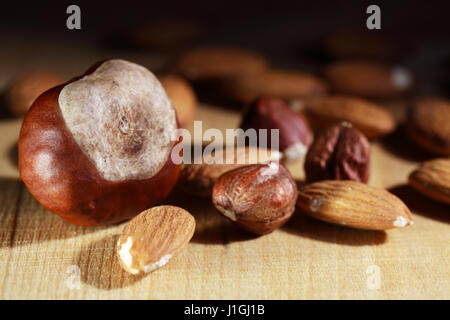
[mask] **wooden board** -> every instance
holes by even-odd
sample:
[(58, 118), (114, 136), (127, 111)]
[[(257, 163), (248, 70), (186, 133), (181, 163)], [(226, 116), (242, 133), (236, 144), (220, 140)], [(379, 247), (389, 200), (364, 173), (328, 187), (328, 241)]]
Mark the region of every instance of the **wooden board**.
[[(184, 207), (195, 216), (198, 225), (193, 240), (181, 254), (170, 261), (167, 266), (147, 276), (135, 277), (122, 271), (115, 256), (115, 245), (122, 226), (83, 228), (70, 225), (41, 207), (30, 194), (19, 179), (16, 164), (16, 145), (21, 119), (0, 121), (1, 150), (0, 173), (0, 298), (5, 299), (198, 299), (380, 299), (450, 298), (450, 258), (449, 207), (425, 199), (405, 185), (407, 176), (417, 163), (395, 154), (400, 153), (395, 137), (381, 143), (373, 143), (371, 185), (387, 187), (400, 196), (414, 212), (415, 225), (406, 229), (383, 232), (353, 230), (316, 221), (297, 212), (285, 227), (263, 237), (254, 237), (236, 228), (218, 214), (207, 200), (201, 200), (175, 193), (166, 202)], [(226, 128), (235, 126), (239, 120), (238, 114), (220, 109), (204, 106), (199, 110), (198, 118), (203, 119), (208, 127)], [(288, 166), (299, 181), (304, 177), (301, 162)], [(379, 278), (374, 274), (379, 269)]]
[[(17, 167), (17, 142), (21, 119), (1, 118), (0, 123), (0, 299), (354, 299), (450, 299), (450, 208), (422, 197), (406, 186), (407, 176), (424, 157), (415, 147), (408, 144), (400, 134), (374, 143), (372, 149), (371, 185), (387, 188), (399, 195), (413, 211), (415, 224), (405, 229), (382, 232), (353, 230), (316, 221), (297, 212), (284, 228), (262, 237), (253, 237), (235, 227), (216, 212), (208, 201), (177, 194), (165, 201), (188, 209), (197, 219), (197, 229), (192, 241), (182, 253), (173, 259), (163, 268), (147, 276), (135, 277), (122, 271), (115, 256), (115, 245), (122, 226), (87, 228), (77, 227), (64, 222), (57, 216), (44, 210), (28, 192), (19, 178)], [(0, 84), (18, 71), (31, 68), (51, 66), (72, 77), (94, 62), (107, 57), (117, 56), (142, 63), (154, 70), (165, 59), (144, 54), (130, 54), (97, 51), (77, 43), (62, 45), (40, 39), (20, 43), (0, 36), (1, 43), (5, 45), (0, 52)], [(223, 130), (236, 127), (240, 121), (238, 113), (215, 107), (202, 105), (196, 117), (204, 121), (204, 128), (216, 127)], [(304, 176), (301, 161), (288, 167), (300, 183)], [(395, 114), (401, 115), (403, 108), (395, 108)]]

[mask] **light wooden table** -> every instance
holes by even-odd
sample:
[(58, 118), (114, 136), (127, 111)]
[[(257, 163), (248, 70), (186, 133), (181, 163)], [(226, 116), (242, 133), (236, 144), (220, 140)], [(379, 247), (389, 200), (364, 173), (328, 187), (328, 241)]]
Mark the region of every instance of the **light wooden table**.
[[(41, 207), (29, 193), (19, 178), (17, 167), (17, 142), (21, 119), (0, 119), (0, 299), (227, 299), (450, 299), (450, 208), (422, 197), (406, 186), (407, 176), (423, 158), (419, 152), (408, 151), (408, 145), (399, 134), (379, 142), (372, 142), (371, 185), (388, 188), (402, 198), (412, 210), (415, 224), (405, 229), (382, 232), (354, 230), (316, 221), (297, 212), (287, 225), (271, 234), (261, 237), (253, 237), (238, 229), (218, 214), (209, 202), (176, 194), (165, 202), (185, 207), (196, 217), (197, 227), (193, 240), (182, 253), (171, 260), (165, 267), (145, 276), (135, 277), (122, 271), (115, 256), (115, 245), (122, 226), (83, 228), (70, 225)], [(208, 106), (201, 106), (196, 119), (203, 119), (205, 127), (235, 128), (239, 121), (238, 113)], [(7, 64), (7, 53), (19, 50), (15, 47), (0, 52), (0, 67), (7, 71), (0, 75), (0, 82), (5, 80), (15, 68), (21, 68), (21, 57), (14, 56)], [(80, 71), (98, 58), (102, 57), (102, 53), (93, 53), (67, 67), (67, 74), (75, 75), (75, 66)], [(34, 64), (53, 59), (54, 50), (41, 50), (33, 47), (36, 57)], [(295, 178), (301, 181), (304, 177), (301, 161), (288, 166)], [(69, 46), (60, 56), (69, 57), (84, 53), (79, 47), (73, 52)], [(138, 62), (147, 61), (143, 56), (135, 57)]]

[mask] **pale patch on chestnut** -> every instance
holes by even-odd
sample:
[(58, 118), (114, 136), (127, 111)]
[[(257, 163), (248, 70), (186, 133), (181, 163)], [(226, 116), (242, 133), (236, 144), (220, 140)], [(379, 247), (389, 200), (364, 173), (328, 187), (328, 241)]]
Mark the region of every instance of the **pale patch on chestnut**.
[(133, 63), (121, 60), (110, 60), (103, 63), (92, 73), (65, 86), (59, 94), (59, 106), (68, 129), (83, 152), (94, 165), (102, 178), (111, 181), (120, 181), (132, 179), (140, 180), (149, 179), (159, 172), (162, 167), (166, 162), (173, 144), (171, 137), (177, 126), (175, 112), (167, 95), (159, 82), (153, 74), (143, 67)]

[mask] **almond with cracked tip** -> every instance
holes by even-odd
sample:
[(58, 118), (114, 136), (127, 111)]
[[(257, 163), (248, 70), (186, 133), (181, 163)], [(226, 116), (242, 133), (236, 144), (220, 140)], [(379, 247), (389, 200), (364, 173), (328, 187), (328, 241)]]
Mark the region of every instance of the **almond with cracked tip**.
[(337, 123), (343, 121), (350, 122), (366, 136), (370, 139), (379, 137), (390, 133), (394, 131), (396, 127), (396, 123), (392, 114), (377, 104), (371, 102), (366, 100), (351, 96), (338, 95), (322, 97), (307, 99), (300, 101), (302, 108), (312, 127), (316, 130), (324, 130)]
[(286, 223), (293, 214), (297, 197), (297, 187), (295, 182), (287, 169), (282, 165), (276, 162), (271, 162), (267, 164), (258, 164), (241, 167), (223, 174), (214, 185), (212, 201), (218, 211), (241, 227), (246, 230), (260, 235), (269, 233)]
[(432, 199), (445, 203), (450, 204), (450, 158), (440, 158), (424, 162), (420, 166), (420, 167), (412, 172), (409, 177), (409, 184), (420, 193)]
[(227, 150), (223, 151), (219, 150), (206, 157), (200, 159), (201, 163), (184, 164), (178, 184), (186, 193), (201, 197), (211, 197), (213, 185), (221, 175), (236, 168), (251, 164), (262, 163), (273, 161), (279, 161), (282, 156), (280, 152), (273, 150), (255, 147), (241, 147), (232, 149), (231, 161), (227, 164)]
[(411, 213), (407, 206), (396, 196), (384, 189), (372, 187), (362, 183), (348, 180), (344, 181), (327, 180), (310, 184), (300, 188), (297, 206), (309, 215), (315, 218), (331, 223), (360, 229), (375, 230), (383, 230), (404, 227), (413, 224)]
[(414, 102), (410, 111), (407, 124), (407, 134), (417, 145), (428, 151), (438, 155), (450, 156), (450, 100), (439, 98), (423, 98)]
[(146, 273), (151, 272), (165, 265), (171, 258), (177, 254), (188, 244), (194, 233), (195, 229), (195, 219), (190, 213), (181, 208), (173, 206), (158, 206), (144, 211), (132, 219), (124, 228), (117, 244), (117, 253), (121, 266), (128, 272), (134, 274)]

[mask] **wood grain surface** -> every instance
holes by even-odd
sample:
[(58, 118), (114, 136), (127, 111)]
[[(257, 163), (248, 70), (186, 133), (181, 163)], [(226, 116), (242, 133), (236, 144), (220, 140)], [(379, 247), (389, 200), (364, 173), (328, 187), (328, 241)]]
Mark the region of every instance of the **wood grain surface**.
[[(115, 247), (122, 225), (104, 227), (84, 228), (71, 225), (44, 209), (29, 193), (19, 178), (17, 167), (17, 142), (21, 119), (0, 118), (0, 299), (7, 299), (446, 299), (450, 299), (450, 208), (427, 199), (413, 191), (406, 183), (408, 175), (425, 156), (405, 139), (401, 130), (390, 137), (372, 143), (371, 185), (387, 188), (402, 198), (412, 211), (415, 224), (405, 229), (382, 232), (356, 230), (315, 221), (299, 212), (282, 228), (266, 236), (256, 237), (248, 234), (234, 226), (214, 210), (210, 202), (175, 192), (165, 202), (185, 208), (196, 217), (197, 227), (193, 239), (183, 252), (171, 260), (165, 267), (145, 276), (132, 276), (121, 270), (115, 255)], [(74, 63), (58, 66), (69, 76), (75, 76), (105, 54), (97, 51), (87, 54), (81, 46), (53, 49), (52, 44), (30, 43), (18, 45), (10, 40), (0, 54), (0, 83), (4, 82), (14, 71), (32, 66), (45, 66), (63, 56)], [(218, 107), (201, 105), (196, 118), (204, 121), (204, 127), (233, 128), (239, 124), (239, 113)], [(157, 66), (161, 60), (129, 55), (125, 57), (150, 67)], [(288, 166), (300, 184), (304, 177), (301, 160)], [(402, 114), (402, 107), (391, 107), (395, 114)], [(31, 49), (34, 55), (32, 63), (28, 58)], [(109, 52), (108, 56), (125, 56)], [(379, 283), (374, 277), (379, 270)]]

